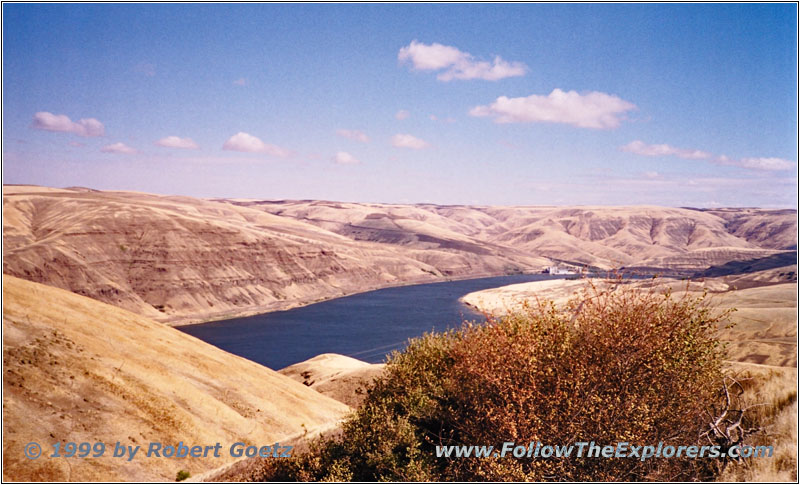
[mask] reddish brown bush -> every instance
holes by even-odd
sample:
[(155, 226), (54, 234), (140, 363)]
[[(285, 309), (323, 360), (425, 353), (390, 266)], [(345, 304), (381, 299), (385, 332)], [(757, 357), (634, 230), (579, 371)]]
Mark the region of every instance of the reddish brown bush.
[(653, 290), (636, 290), (618, 282), (595, 286), (590, 283), (563, 308), (546, 302), (523, 306), (521, 311), (480, 324), (466, 324), (459, 330), (413, 340), (404, 352), (394, 355), (359, 411), (345, 425), (339, 438), (318, 442), (309, 453), (294, 461), (277, 464), (265, 479), (438, 481), (531, 480), (694, 480), (711, 478), (714, 468), (709, 459), (651, 459), (643, 461), (629, 458), (436, 458), (435, 445), (492, 445), (497, 449), (505, 442), (567, 445), (582, 441), (607, 445), (625, 441), (637, 445), (696, 445), (704, 425), (703, 414), (715, 397), (721, 377), (722, 348), (714, 336), (722, 315), (715, 315), (702, 298), (657, 293)]

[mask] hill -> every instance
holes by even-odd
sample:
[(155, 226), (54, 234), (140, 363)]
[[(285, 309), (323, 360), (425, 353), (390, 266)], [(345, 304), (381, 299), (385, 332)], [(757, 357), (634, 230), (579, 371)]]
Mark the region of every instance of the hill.
[(271, 311), (391, 285), (430, 281), (446, 278), (512, 273), (543, 267), (549, 261), (512, 250), (503, 250), (478, 242), (463, 250), (422, 247), (404, 249), (393, 245), (357, 241), (304, 222), (225, 202), (127, 192), (95, 192), (17, 187), (4, 187), (3, 273), (62, 288), (162, 321), (185, 323)]
[(376, 377), (380, 375), (384, 368), (384, 364), (371, 364), (343, 355), (327, 353), (319, 355), (305, 361), (294, 364), (278, 371), (278, 372), (306, 385), (320, 393), (354, 407), (358, 406), (365, 396), (365, 391)]
[(522, 272), (538, 272), (550, 265), (563, 262), (605, 270), (616, 269), (694, 273), (713, 268), (763, 269), (796, 256), (796, 212), (792, 210), (730, 209), (709, 211), (681, 208), (643, 207), (507, 207), (376, 204), (315, 201), (211, 200), (150, 194), (4, 185), (3, 273), (76, 292), (163, 322), (179, 324), (273, 311), (387, 286)]
[[(337, 422), (350, 408), (270, 369), (225, 352), (181, 332), (135, 314), (73, 293), (4, 275), (3, 288), (3, 481), (172, 481), (181, 468), (195, 475), (233, 461), (226, 451), (236, 441), (262, 445), (286, 440)], [(114, 442), (146, 448), (151, 441), (174, 445), (181, 441), (188, 445), (210, 445), (222, 443), (221, 458), (145, 458), (141, 452), (131, 461), (110, 457)], [(38, 442), (49, 455), (53, 443), (105, 442), (107, 448), (104, 457), (26, 459), (22, 448), (29, 442)]]
[[(697, 297), (706, 289), (709, 293), (711, 303), (721, 310), (737, 309), (729, 318), (736, 326), (720, 329), (720, 339), (728, 343), (729, 360), (736, 362), (797, 367), (797, 290), (796, 267), (758, 272), (751, 275), (710, 278), (691, 282), (688, 290)], [(511, 285), (474, 292), (462, 297), (462, 301), (485, 312), (499, 314), (518, 308), (525, 301), (553, 301), (559, 304), (565, 303), (575, 292), (586, 284), (585, 280), (552, 280)], [(686, 282), (665, 278), (655, 283), (663, 289), (670, 287), (676, 295), (688, 288)], [(639, 280), (628, 283), (639, 287), (648, 287), (652, 280)]]

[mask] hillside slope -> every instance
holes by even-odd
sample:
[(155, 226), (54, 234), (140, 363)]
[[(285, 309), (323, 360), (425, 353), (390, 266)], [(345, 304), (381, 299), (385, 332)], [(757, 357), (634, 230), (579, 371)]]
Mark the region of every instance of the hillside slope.
[(366, 390), (371, 384), (383, 371), (385, 364), (371, 364), (343, 355), (328, 353), (318, 355), (312, 358), (278, 370), (279, 373), (300, 382), (314, 390), (356, 408), (366, 396)]
[(234, 204), (255, 208), (277, 215), (309, 223), (355, 240), (378, 242), (406, 247), (453, 248), (463, 250), (474, 248), (476, 240), (489, 247), (605, 269), (625, 267), (659, 268), (683, 271), (697, 270), (729, 262), (764, 258), (796, 248), (796, 212), (792, 210), (724, 209), (714, 211), (646, 206), (624, 207), (501, 207), (334, 203), (322, 201), (232, 201)]
[(377, 204), (312, 201), (209, 200), (128, 192), (103, 192), (80, 188), (64, 189), (24, 186), (4, 186), (3, 273), (76, 292), (173, 325), (273, 311), (387, 286), (523, 272), (535, 272), (560, 261), (602, 269), (667, 270), (694, 273), (713, 267), (750, 267), (750, 261), (782, 261), (796, 252), (796, 212), (754, 209), (702, 210), (654, 207), (502, 207)]
[(271, 311), (391, 285), (429, 281), (449, 277), (501, 274), (539, 268), (547, 263), (547, 259), (489, 249), (478, 252), (428, 248), (423, 251), (355, 241), (313, 225), (224, 202), (126, 192), (27, 191), (25, 187), (13, 187), (4, 193), (4, 273), (62, 288), (162, 321), (184, 323)]
[[(274, 443), (338, 421), (350, 408), (272, 370), (223, 351), (179, 331), (121, 309), (62, 290), (3, 275), (3, 480), (21, 481), (173, 481), (178, 470), (185, 469), (195, 475), (233, 461), (226, 450), (237, 441), (261, 445)], [(209, 445), (222, 443), (221, 458), (145, 458), (142, 451), (131, 461), (112, 457), (108, 448), (104, 457), (26, 459), (22, 451), (26, 442), (39, 442), (48, 455), (54, 442), (104, 442), (108, 447), (119, 441), (124, 445), (146, 447), (149, 443)]]
[[(796, 267), (789, 268), (765, 271), (746, 276), (731, 276), (692, 281), (688, 288), (693, 296), (700, 296), (704, 290), (709, 291), (709, 302), (720, 310), (735, 309), (728, 320), (736, 325), (731, 328), (724, 327), (720, 329), (720, 339), (728, 344), (728, 357), (731, 361), (779, 366), (797, 367), (797, 288)], [(586, 280), (552, 280), (517, 284), (470, 293), (461, 298), (465, 303), (488, 313), (501, 314), (518, 309), (526, 301), (553, 301), (561, 306), (586, 284)], [(687, 289), (687, 282), (665, 278), (655, 281), (662, 291), (670, 286), (674, 294), (680, 294)], [(628, 282), (635, 287), (649, 287), (652, 280), (636, 280)]]

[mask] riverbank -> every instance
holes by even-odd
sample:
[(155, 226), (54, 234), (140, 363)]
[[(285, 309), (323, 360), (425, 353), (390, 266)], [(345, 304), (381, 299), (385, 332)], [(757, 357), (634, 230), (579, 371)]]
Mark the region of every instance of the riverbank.
[(372, 363), (381, 363), (387, 353), (404, 348), (410, 338), (418, 337), (427, 332), (440, 331), (459, 326), (466, 320), (482, 320), (481, 316), (459, 301), (460, 297), (469, 292), (521, 282), (562, 278), (539, 273), (471, 279), (392, 287), (330, 300), (288, 310), (202, 324), (176, 327), (180, 330), (237, 355), (244, 357), (271, 368), (280, 369), (325, 353), (336, 353)]
[(733, 272), (739, 263), (779, 264), (796, 246), (796, 212), (759, 209), (712, 211), (662, 207), (502, 207), (224, 199), (202, 199), (135, 192), (27, 186), (4, 186), (3, 227), (3, 273), (71, 291), (173, 326), (198, 323), (288, 309), (381, 288), (485, 276), (539, 271), (558, 262), (571, 267), (604, 268), (662, 268), (657, 271), (699, 272), (715, 266)]
[(413, 279), (384, 285), (374, 285), (365, 287), (365, 289), (342, 293), (341, 295), (320, 297), (312, 300), (302, 301), (285, 301), (239, 310), (207, 313), (197, 317), (180, 317), (164, 320), (154, 319), (172, 327), (185, 327), (253, 316), (302, 308), (315, 304), (336, 300), (379, 290), (429, 284), (440, 284), (461, 281), (508, 276), (527, 275), (531, 276), (543, 274), (537, 271), (529, 272), (498, 272), (480, 273), (442, 278), (433, 276)]
[[(633, 286), (641, 289), (655, 287), (659, 291), (670, 289), (675, 295), (687, 290), (694, 298), (708, 291), (710, 303), (720, 311), (735, 309), (729, 318), (733, 327), (720, 327), (720, 339), (728, 344), (729, 360), (766, 365), (797, 367), (797, 281), (786, 282), (780, 269), (743, 275), (709, 278), (692, 281), (666, 278), (626, 281)], [(478, 291), (463, 295), (461, 301), (483, 313), (501, 315), (521, 308), (523, 302), (552, 301), (561, 306), (588, 283), (584, 280), (561, 280), (523, 283)]]

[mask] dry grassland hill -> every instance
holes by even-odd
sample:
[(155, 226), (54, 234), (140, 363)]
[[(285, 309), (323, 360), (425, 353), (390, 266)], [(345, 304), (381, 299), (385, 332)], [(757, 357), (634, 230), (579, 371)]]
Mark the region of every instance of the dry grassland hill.
[(316, 201), (267, 201), (232, 199), (210, 200), (129, 192), (104, 192), (78, 188), (61, 189), (27, 186), (4, 186), (3, 272), (85, 295), (160, 321), (179, 324), (271, 311), (382, 287), (439, 280), (538, 271), (558, 260), (601, 269), (644, 268), (693, 272), (738, 262), (760, 261), (768, 267), (774, 259), (796, 255), (796, 212), (753, 209), (702, 210), (654, 207), (499, 207), (377, 204)]
[(474, 244), (500, 251), (518, 252), (600, 269), (661, 269), (692, 272), (734, 261), (748, 261), (792, 253), (796, 248), (796, 210), (733, 209), (706, 210), (641, 206), (633, 207), (508, 207), (370, 204), (341, 203), (320, 201), (259, 201), (229, 200), (234, 204), (254, 208), (314, 225), (358, 241), (369, 241), (405, 247), (480, 251)]
[[(227, 450), (237, 441), (264, 446), (302, 436), (304, 432), (335, 424), (351, 408), (268, 368), (227, 353), (179, 331), (121, 309), (56, 288), (5, 276), (3, 283), (3, 481), (173, 481), (181, 468), (196, 475), (233, 461)], [(210, 445), (222, 443), (221, 458), (145, 458), (141, 450), (132, 461), (112, 457), (110, 449), (100, 458), (24, 458), (23, 447), (32, 440), (42, 445), (46, 453), (52, 453), (53, 442), (103, 442), (146, 447), (148, 443)]]
[(5, 186), (4, 198), (3, 273), (62, 288), (162, 321), (182, 323), (270, 311), (387, 286), (446, 278), (503, 274), (543, 267), (549, 260), (475, 241), (463, 249), (426, 245), (406, 248), (395, 245), (354, 240), (308, 223), (225, 202), (127, 192), (102, 192)]
[[(733, 361), (778, 366), (797, 367), (797, 287), (796, 266), (744, 275), (710, 278), (689, 282), (665, 278), (655, 281), (659, 292), (671, 288), (674, 294), (680, 294), (688, 289), (691, 296), (700, 296), (704, 290), (708, 290), (710, 303), (719, 310), (736, 309), (729, 318), (734, 327), (721, 329), (720, 339), (728, 343), (729, 360)], [(462, 301), (483, 311), (493, 314), (501, 314), (518, 309), (526, 301), (553, 301), (560, 306), (587, 284), (585, 280), (552, 280), (517, 284), (474, 292), (462, 297)], [(644, 288), (653, 285), (650, 280), (628, 282), (633, 286)]]
[(328, 353), (319, 355), (305, 361), (294, 364), (278, 371), (280, 373), (306, 385), (320, 393), (354, 407), (358, 406), (366, 396), (365, 390), (371, 385), (372, 381), (382, 373), (385, 364), (371, 364), (343, 355)]

